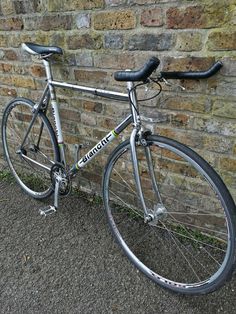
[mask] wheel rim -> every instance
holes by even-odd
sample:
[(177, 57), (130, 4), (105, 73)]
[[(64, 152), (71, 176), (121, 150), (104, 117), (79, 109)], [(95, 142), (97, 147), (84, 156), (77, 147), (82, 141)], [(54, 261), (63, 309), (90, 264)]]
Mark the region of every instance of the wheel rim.
[(160, 143), (156, 146), (152, 146), (151, 151), (154, 165), (159, 167), (156, 176), (158, 183), (158, 189), (161, 195), (161, 202), (157, 200), (157, 193), (153, 193), (153, 185), (148, 177), (148, 169), (142, 147), (137, 147), (142, 185), (147, 207), (157, 213), (161, 209), (160, 202), (165, 207), (163, 218), (156, 214), (156, 221), (154, 218), (154, 225), (145, 224), (140, 204), (137, 200), (129, 147), (127, 146), (114, 157), (107, 170), (107, 179), (105, 183), (104, 194), (105, 204), (111, 227), (116, 237), (130, 259), (137, 267), (152, 279), (175, 290), (196, 288), (211, 284), (218, 280), (227, 267), (229, 261), (232, 257), (232, 246), (230, 230), (222, 203), (220, 194), (216, 195), (216, 191), (209, 176), (194, 162), (176, 148)]
[[(50, 169), (56, 159), (55, 145), (53, 142), (52, 136), (49, 130), (48, 122), (46, 120), (40, 113), (38, 116), (23, 147), (19, 147), (22, 142), (23, 138), (32, 118), (32, 105), (22, 101), (18, 101), (9, 106), (4, 119), (3, 136), (4, 151), (11, 170), (18, 182), (26, 192), (35, 197), (46, 197), (51, 193), (52, 189), (50, 177)], [(43, 122), (43, 129), (41, 139), (38, 146), (38, 133)]]

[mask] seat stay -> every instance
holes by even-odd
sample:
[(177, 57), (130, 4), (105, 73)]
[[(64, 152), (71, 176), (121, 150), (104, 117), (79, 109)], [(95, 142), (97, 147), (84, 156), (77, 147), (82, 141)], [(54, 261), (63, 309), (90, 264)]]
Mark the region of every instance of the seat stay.
[[(22, 149), (24, 146), (33, 125), (38, 115), (38, 114), (44, 103), (44, 100), (47, 95), (49, 91), (49, 86), (47, 85), (45, 89), (42, 97), (39, 103), (34, 106), (36, 107), (31, 109), (36, 111), (34, 113), (32, 119), (28, 128), (26, 131), (25, 135), (20, 147)], [(39, 138), (38, 142), (38, 144), (40, 140)]]

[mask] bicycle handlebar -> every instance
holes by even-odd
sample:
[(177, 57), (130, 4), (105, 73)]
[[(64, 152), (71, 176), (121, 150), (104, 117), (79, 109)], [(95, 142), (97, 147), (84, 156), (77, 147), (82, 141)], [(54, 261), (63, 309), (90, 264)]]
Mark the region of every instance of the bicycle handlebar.
[(164, 72), (166, 71), (161, 72), (161, 77), (159, 78), (172, 79), (201, 79), (208, 78), (212, 76), (218, 72), (223, 65), (222, 62), (218, 61), (216, 63), (211, 66), (208, 70), (204, 71), (197, 71), (179, 72), (180, 71), (172, 72)]
[[(159, 66), (160, 62), (159, 58), (153, 57), (148, 60), (148, 61), (142, 68), (136, 71), (118, 71), (114, 73), (114, 78), (118, 81), (143, 81), (145, 82), (152, 73)], [(202, 71), (188, 71), (184, 72), (176, 71), (171, 72), (161, 71), (160, 74), (160, 80), (161, 78), (170, 79), (201, 79), (208, 78), (212, 76), (218, 72), (223, 65), (221, 61), (218, 61), (212, 65), (208, 70)]]
[(114, 78), (118, 81), (146, 81), (147, 79), (152, 73), (159, 65), (160, 64), (160, 60), (158, 58), (154, 57), (153, 57), (148, 60), (148, 61), (142, 68), (136, 71), (118, 71), (114, 73)]

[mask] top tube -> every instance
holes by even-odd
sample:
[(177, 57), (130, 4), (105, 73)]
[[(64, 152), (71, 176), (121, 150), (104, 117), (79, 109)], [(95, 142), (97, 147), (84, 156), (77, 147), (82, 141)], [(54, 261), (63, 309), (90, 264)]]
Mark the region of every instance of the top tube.
[(53, 86), (57, 87), (73, 89), (84, 92), (93, 94), (101, 97), (113, 99), (119, 101), (129, 101), (129, 97), (128, 94), (112, 91), (100, 89), (73, 84), (51, 80), (48, 80), (48, 83)]

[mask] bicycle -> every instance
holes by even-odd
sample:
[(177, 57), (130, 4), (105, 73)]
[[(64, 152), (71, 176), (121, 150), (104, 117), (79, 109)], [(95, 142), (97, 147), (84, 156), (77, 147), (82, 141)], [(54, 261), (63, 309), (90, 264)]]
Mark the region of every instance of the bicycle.
[[(215, 290), (223, 285), (232, 276), (235, 259), (235, 215), (236, 211), (234, 202), (228, 190), (220, 177), (208, 163), (190, 148), (172, 139), (154, 134), (143, 127), (136, 92), (137, 86), (144, 85), (150, 82), (158, 83), (158, 95), (161, 91), (161, 84), (167, 79), (198, 79), (207, 78), (215, 74), (222, 66), (221, 62), (216, 62), (207, 71), (187, 72), (160, 72), (155, 78), (151, 76), (159, 64), (159, 60), (153, 56), (142, 68), (136, 71), (119, 71), (114, 74), (116, 80), (127, 82), (127, 92), (123, 93), (57, 81), (53, 79), (50, 60), (53, 55), (62, 55), (62, 49), (58, 47), (44, 46), (26, 42), (21, 46), (25, 51), (41, 59), (45, 67), (47, 82), (41, 98), (37, 103), (25, 98), (14, 98), (7, 106), (3, 114), (2, 127), (2, 140), (5, 156), (10, 169), (16, 180), (27, 194), (37, 199), (43, 199), (54, 193), (54, 204), (41, 209), (40, 213), (45, 216), (57, 212), (59, 195), (69, 195), (72, 178), (115, 138), (131, 124), (132, 130), (129, 138), (118, 145), (111, 154), (105, 167), (102, 185), (102, 192), (105, 210), (112, 233), (130, 261), (149, 278), (161, 286), (176, 292), (187, 294), (204, 294)], [(81, 158), (69, 167), (66, 162), (63, 138), (55, 89), (60, 87), (67, 88), (115, 100), (130, 102), (130, 112), (125, 119), (111, 131)], [(50, 103), (54, 120), (54, 129), (47, 116)]]

